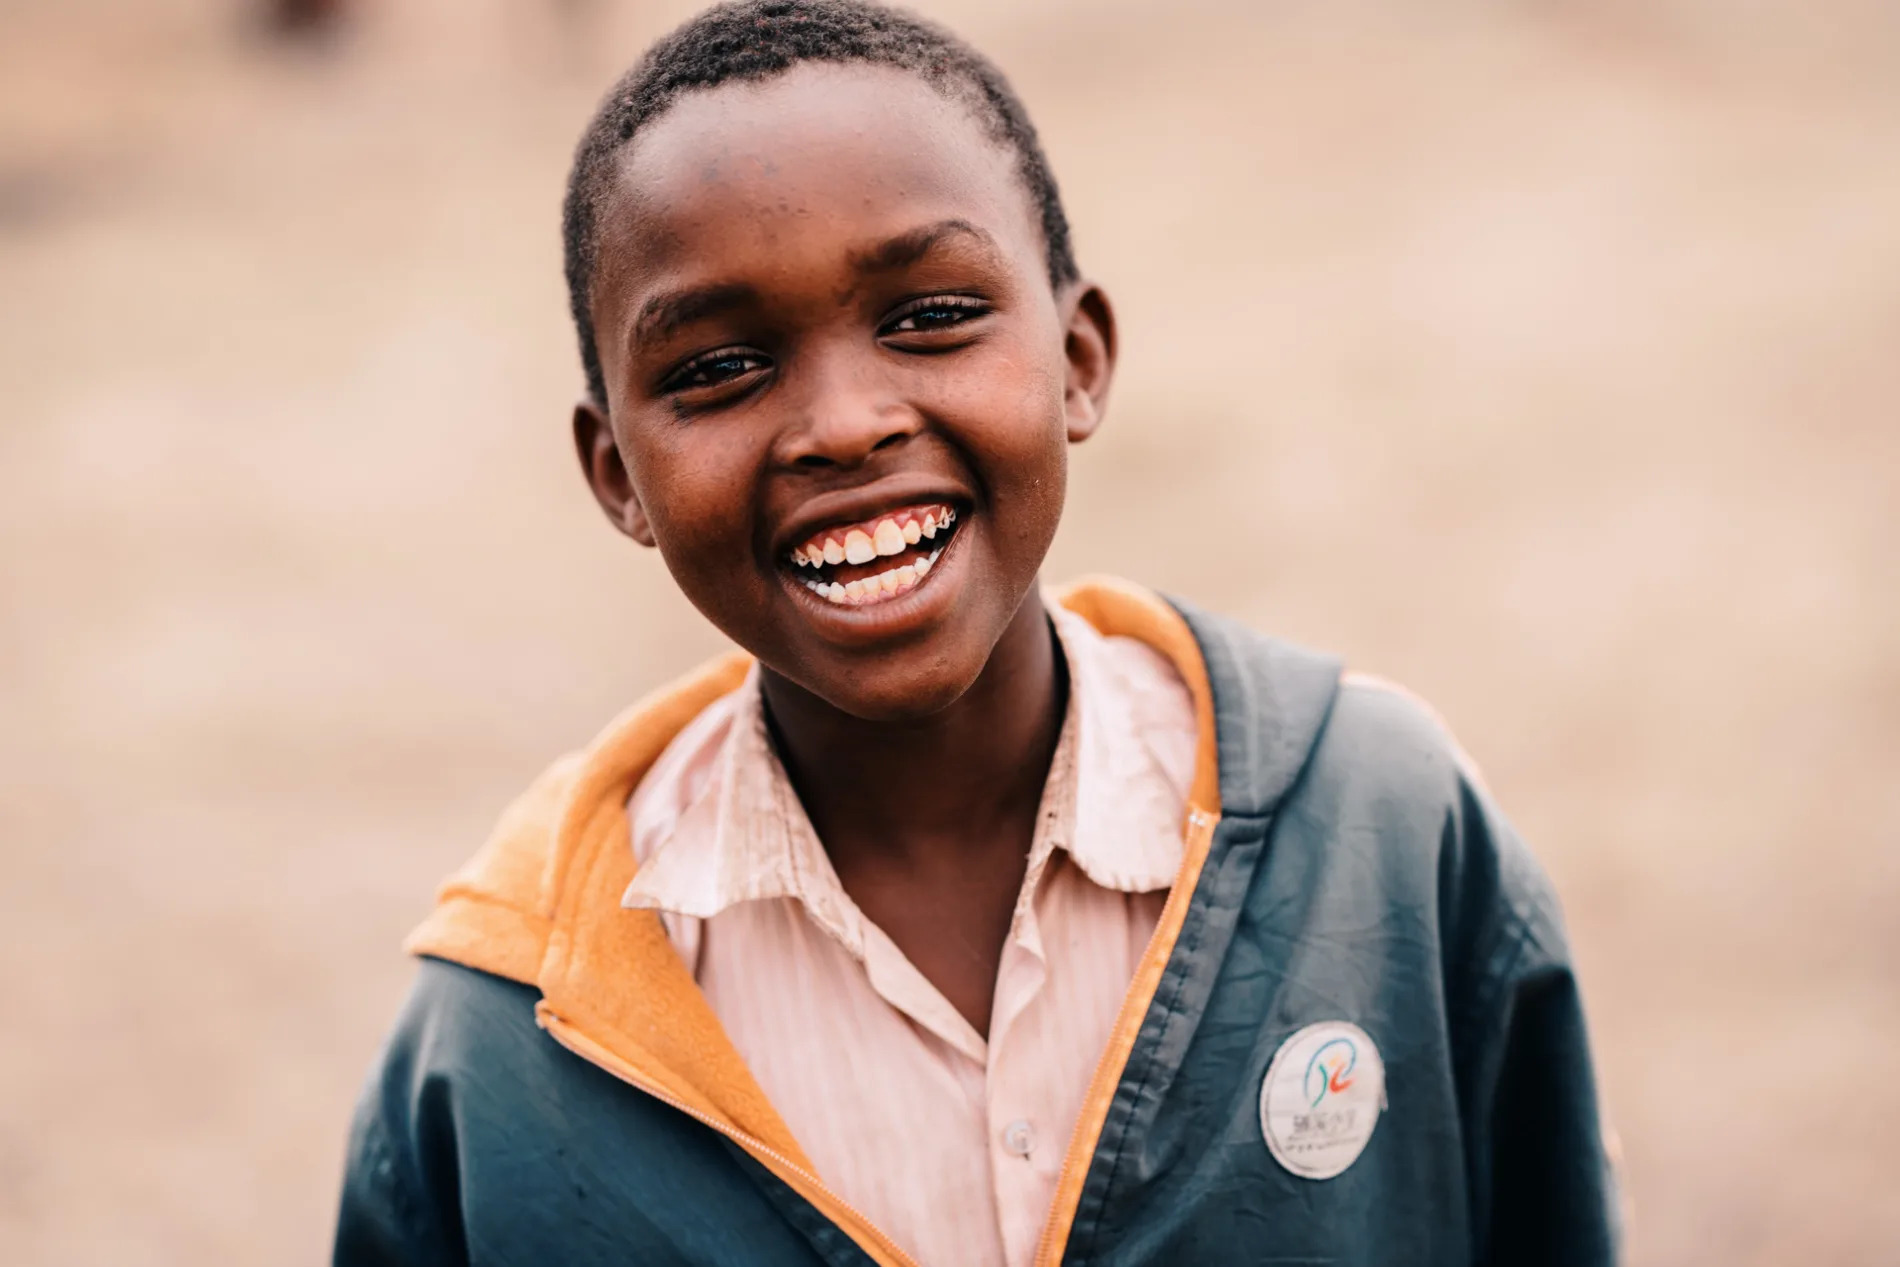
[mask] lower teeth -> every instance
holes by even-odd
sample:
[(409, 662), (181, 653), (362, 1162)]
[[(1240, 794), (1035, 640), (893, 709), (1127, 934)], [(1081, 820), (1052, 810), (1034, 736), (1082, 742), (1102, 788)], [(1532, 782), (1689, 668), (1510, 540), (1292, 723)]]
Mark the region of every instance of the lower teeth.
[(856, 606), (876, 602), (908, 592), (921, 582), (944, 551), (940, 548), (914, 563), (846, 584), (802, 578), (802, 584), (817, 595), (837, 605)]

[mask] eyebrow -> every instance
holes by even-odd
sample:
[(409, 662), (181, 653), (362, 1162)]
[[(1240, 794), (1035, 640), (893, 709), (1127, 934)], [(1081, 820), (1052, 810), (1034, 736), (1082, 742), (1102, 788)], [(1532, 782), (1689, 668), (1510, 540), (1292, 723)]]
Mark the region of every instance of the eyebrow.
[(684, 325), (729, 311), (757, 301), (757, 291), (746, 283), (719, 283), (662, 293), (652, 297), (643, 305), (634, 323), (633, 332), (636, 341), (670, 334)]
[(890, 238), (874, 247), (853, 254), (850, 261), (859, 272), (891, 271), (914, 264), (947, 239), (962, 236), (970, 237), (993, 253), (997, 246), (990, 234), (968, 221), (958, 218), (949, 218), (931, 224), (920, 226)]

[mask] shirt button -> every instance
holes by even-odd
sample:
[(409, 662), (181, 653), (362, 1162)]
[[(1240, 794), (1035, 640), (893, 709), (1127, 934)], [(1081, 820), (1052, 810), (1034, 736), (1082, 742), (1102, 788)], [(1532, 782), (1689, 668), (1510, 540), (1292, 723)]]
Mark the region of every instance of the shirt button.
[(1019, 1119), (1007, 1124), (1002, 1133), (1002, 1142), (1007, 1151), (1022, 1157), (1028, 1157), (1033, 1151), (1035, 1139), (1033, 1126), (1027, 1120)]

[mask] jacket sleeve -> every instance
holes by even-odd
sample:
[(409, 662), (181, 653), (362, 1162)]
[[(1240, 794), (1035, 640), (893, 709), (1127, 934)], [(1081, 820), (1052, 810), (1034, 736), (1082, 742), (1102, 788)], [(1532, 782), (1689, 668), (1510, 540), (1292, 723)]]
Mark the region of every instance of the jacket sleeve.
[(358, 1102), (351, 1130), (332, 1258), (334, 1267), (464, 1267), (468, 1260), (461, 1219), (455, 1130), (447, 1080), (428, 1071), (430, 1016), (428, 973), (423, 973)]
[(1480, 791), (1467, 785), (1456, 820), (1463, 871), (1460, 885), (1465, 927), (1475, 930), (1448, 992), (1465, 1003), (1454, 1015), (1455, 1047), (1459, 1051), (1476, 1260), (1485, 1267), (1601, 1267), (1618, 1261), (1620, 1233), (1616, 1188), (1605, 1145), (1581, 997), (1554, 894), (1537, 863)]

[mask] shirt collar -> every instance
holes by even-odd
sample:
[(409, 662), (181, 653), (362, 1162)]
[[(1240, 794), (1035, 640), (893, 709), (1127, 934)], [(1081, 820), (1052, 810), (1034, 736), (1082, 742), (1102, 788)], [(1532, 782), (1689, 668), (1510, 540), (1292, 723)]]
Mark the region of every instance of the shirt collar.
[(1087, 876), (1101, 887), (1127, 892), (1150, 892), (1170, 888), (1181, 865), (1186, 817), (1186, 795), (1192, 769), (1195, 720), (1191, 699), (1174, 668), (1158, 653), (1131, 638), (1108, 639), (1080, 615), (1052, 605), (1052, 616), (1070, 668), (1072, 711), (1079, 702), (1076, 739), (1076, 795), (1071, 831), (1061, 844)]
[[(635, 794), (632, 832), (636, 858), (643, 858), (623, 903), (705, 919), (738, 902), (800, 895), (820, 863), (826, 871), (831, 866), (817, 840), (767, 732), (756, 663), (738, 690), (720, 702), (721, 716), (703, 734), (683, 734), (676, 742), (686, 748), (678, 772), (657, 766), (650, 778), (678, 780), (683, 786), (654, 788), (652, 797)], [(696, 787), (687, 785), (686, 773), (696, 767), (707, 772)]]

